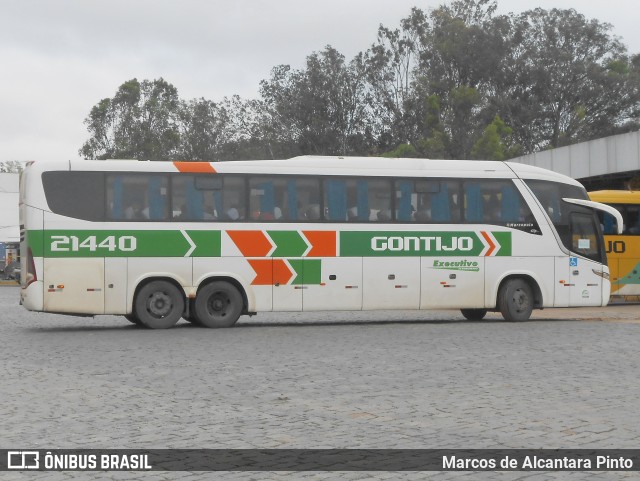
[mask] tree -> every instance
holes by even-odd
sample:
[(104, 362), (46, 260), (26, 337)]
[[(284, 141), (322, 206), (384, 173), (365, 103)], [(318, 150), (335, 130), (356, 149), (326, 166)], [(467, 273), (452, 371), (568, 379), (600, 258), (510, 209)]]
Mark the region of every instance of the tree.
[[(448, 5), (442, 5), (427, 15), (416, 9), (402, 23), (404, 33), (380, 29), (388, 35), (391, 50), (386, 53), (387, 58), (404, 59), (409, 53), (418, 57), (407, 74), (403, 73), (402, 78), (410, 78), (411, 82), (405, 84), (407, 91), (404, 97), (402, 123), (410, 125), (404, 127), (403, 137), (394, 139), (396, 143), (410, 142), (423, 156), (445, 158), (469, 158), (474, 144), (496, 113), (490, 100), (495, 91), (494, 76), (506, 48), (503, 35), (508, 26), (508, 18), (504, 16), (493, 17), (497, 5), (491, 0), (457, 0)], [(406, 61), (400, 65), (408, 66)]]
[(220, 159), (225, 147), (231, 136), (228, 130), (229, 117), (225, 107), (208, 100), (202, 98), (192, 100), (188, 102), (181, 101), (179, 130), (180, 128), (180, 141), (179, 154), (180, 158), (187, 160), (211, 161)]
[(424, 13), (415, 7), (408, 18), (402, 20), (401, 29), (392, 30), (381, 25), (378, 31), (377, 41), (365, 53), (366, 77), (370, 93), (370, 109), (372, 113), (370, 119), (374, 134), (377, 138), (377, 148), (384, 150), (405, 142), (415, 142), (419, 137), (419, 125), (415, 120), (415, 103), (420, 101), (416, 98), (413, 85), (419, 54), (418, 49), (420, 36), (425, 35), (427, 26)]
[(430, 95), (426, 100), (426, 114), (424, 136), (418, 143), (420, 153), (425, 157), (430, 158), (437, 158), (442, 159), (449, 158), (450, 144), (451, 138), (446, 133), (440, 119), (441, 114), (440, 109), (440, 102), (437, 95)]
[(610, 32), (610, 25), (586, 19), (574, 10), (532, 10), (519, 15), (498, 15), (496, 0), (454, 0), (426, 12), (414, 7), (397, 29), (380, 26), (376, 40), (367, 51), (348, 60), (331, 46), (307, 56), (304, 68), (294, 70), (288, 65), (276, 66), (260, 85), (260, 98), (244, 100), (236, 96), (217, 102), (205, 99), (179, 100), (176, 89), (162, 79), (139, 82), (134, 78), (120, 86), (113, 98), (104, 99), (94, 106), (85, 122), (91, 136), (79, 151), (84, 157), (211, 160), (282, 158), (304, 155), (368, 155), (388, 152), (390, 156), (413, 155), (435, 158), (505, 158), (640, 128), (640, 55), (629, 56), (624, 46)]
[(176, 88), (161, 78), (152, 81), (132, 79), (121, 85), (113, 98), (102, 99), (91, 111), (85, 122), (90, 134), (90, 138), (79, 151), (80, 155), (86, 158), (104, 159), (109, 158), (126, 158), (144, 160), (169, 160), (175, 158), (180, 144), (179, 122), (180, 118), (180, 104)]
[(328, 45), (322, 52), (314, 53), (307, 57), (306, 68), (302, 70), (293, 70), (288, 66), (280, 66), (272, 69), (271, 79), (261, 82), (261, 99), (258, 116), (263, 126), (261, 139), (269, 145), (274, 156), (307, 154), (318, 155), (352, 155), (359, 152), (363, 145), (366, 110), (363, 56), (359, 55), (347, 64), (343, 55)]
[(519, 153), (519, 146), (511, 144), (511, 140), (512, 130), (497, 115), (492, 122), (485, 128), (482, 136), (475, 143), (471, 151), (471, 155), (473, 159), (496, 160), (502, 161), (520, 154)]
[[(506, 16), (493, 16), (498, 5), (492, 0), (457, 0), (448, 5), (442, 5), (429, 14), (429, 35), (421, 37), (421, 57), (416, 76), (419, 80), (417, 90), (423, 98), (438, 98), (438, 119), (436, 132), (427, 122), (423, 129), (427, 134), (422, 142), (432, 150), (440, 151), (445, 158), (470, 158), (473, 145), (496, 114), (490, 101), (495, 92), (495, 74), (507, 47), (504, 36), (508, 23)], [(429, 112), (423, 118), (429, 119)]]
[(526, 152), (583, 141), (607, 135), (627, 121), (638, 101), (638, 82), (634, 78), (625, 47), (609, 33), (612, 26), (594, 19), (588, 20), (574, 10), (553, 9), (549, 11), (538, 8), (524, 13), (514, 19), (509, 55), (503, 67), (503, 72), (510, 68), (509, 83), (502, 85), (504, 102), (501, 107), (508, 106), (504, 117), (514, 128), (514, 135), (523, 146)]
[(393, 158), (414, 158), (419, 157), (417, 150), (411, 145), (407, 144), (400, 144), (397, 148), (391, 151), (382, 154), (382, 157)]
[(586, 19), (574, 10), (533, 10), (520, 15), (495, 15), (497, 5), (494, 0), (457, 0), (434, 9), (428, 15), (415, 8), (403, 22), (401, 30), (379, 29), (379, 44), (369, 49), (372, 62), (370, 81), (377, 107), (384, 106), (388, 111), (376, 115), (389, 124), (377, 144), (392, 147), (405, 143), (414, 146), (421, 155), (449, 158), (468, 158), (478, 154), (480, 147), (498, 126), (493, 123), (497, 115), (513, 131), (505, 152), (506, 157), (632, 130), (640, 125), (640, 56), (628, 57), (625, 48), (610, 33), (610, 25)]

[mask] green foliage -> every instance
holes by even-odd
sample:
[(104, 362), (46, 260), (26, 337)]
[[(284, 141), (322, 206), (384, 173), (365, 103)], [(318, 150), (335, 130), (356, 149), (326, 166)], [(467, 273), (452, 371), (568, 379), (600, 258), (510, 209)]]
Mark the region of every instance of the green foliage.
[(181, 100), (173, 86), (162, 79), (124, 82), (112, 97), (98, 101), (85, 121), (90, 136), (79, 151), (83, 157), (152, 159), (215, 160), (283, 158), (299, 155), (354, 155), (417, 156), (435, 158), (468, 158), (507, 159), (523, 154), (640, 128), (640, 55), (629, 56), (617, 37), (611, 35), (611, 26), (570, 10), (536, 8), (520, 14), (498, 15), (496, 0), (453, 0), (426, 12), (415, 7), (397, 28), (381, 26), (372, 46), (349, 61), (331, 46), (307, 56), (305, 66), (296, 70), (287, 65), (274, 66), (268, 79), (261, 81), (259, 98), (246, 100), (236, 96), (217, 102), (205, 99)]
[(514, 156), (517, 152), (517, 146), (510, 146), (510, 140), (512, 133), (512, 129), (507, 126), (497, 115), (492, 122), (485, 128), (481, 137), (477, 140), (472, 149), (471, 154), (472, 158), (476, 159), (493, 160), (497, 160), (502, 161)]
[(85, 122), (91, 136), (78, 153), (86, 158), (106, 159), (111, 158), (124, 158), (144, 160), (170, 160), (175, 158), (180, 142), (179, 125), (180, 103), (176, 88), (161, 78), (153, 81), (144, 80), (141, 84), (137, 79), (129, 80), (121, 85), (113, 98), (104, 99), (94, 106)]
[(400, 144), (397, 148), (391, 151), (382, 154), (382, 157), (393, 158), (412, 158), (419, 157), (417, 150), (412, 146), (408, 144)]
[(451, 158), (449, 153), (450, 151), (450, 138), (442, 131), (438, 130), (434, 130), (429, 137), (424, 138), (418, 141), (419, 150), (422, 156), (426, 158), (441, 159), (447, 159)]
[(179, 115), (180, 141), (179, 155), (181, 159), (197, 161), (211, 161), (219, 159), (223, 153), (230, 136), (226, 128), (229, 121), (227, 109), (223, 106), (203, 98), (181, 103)]
[(308, 56), (305, 69), (293, 70), (287, 65), (274, 68), (270, 79), (261, 82), (260, 120), (262, 124), (256, 131), (264, 143), (278, 148), (278, 153), (285, 156), (305, 154), (343, 155), (356, 154), (361, 146), (365, 121), (364, 112), (365, 106), (363, 60), (359, 55), (348, 65), (343, 55), (328, 45), (322, 52)]

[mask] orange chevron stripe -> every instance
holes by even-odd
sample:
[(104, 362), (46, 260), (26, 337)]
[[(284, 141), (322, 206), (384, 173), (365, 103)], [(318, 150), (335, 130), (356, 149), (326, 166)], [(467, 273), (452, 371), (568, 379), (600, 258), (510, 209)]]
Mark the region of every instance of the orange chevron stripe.
[(245, 257), (266, 257), (272, 248), (272, 244), (262, 231), (226, 231), (227, 233)]
[(253, 269), (256, 273), (256, 276), (251, 283), (253, 285), (273, 285), (273, 278), (272, 259), (249, 259), (247, 260)]
[(172, 162), (179, 172), (186, 173), (216, 173), (216, 171), (210, 163), (206, 162), (197, 162), (177, 161)]
[(288, 284), (291, 280), (294, 275), (294, 272), (292, 272), (284, 260), (280, 259), (273, 259), (273, 284)]
[(485, 254), (485, 256), (491, 256), (491, 255), (495, 250), (497, 246), (496, 245), (485, 231), (481, 231), (482, 235), (489, 245), (489, 249)]
[(336, 255), (337, 235), (335, 231), (304, 231), (302, 232), (307, 239), (311, 247), (306, 257), (335, 257)]

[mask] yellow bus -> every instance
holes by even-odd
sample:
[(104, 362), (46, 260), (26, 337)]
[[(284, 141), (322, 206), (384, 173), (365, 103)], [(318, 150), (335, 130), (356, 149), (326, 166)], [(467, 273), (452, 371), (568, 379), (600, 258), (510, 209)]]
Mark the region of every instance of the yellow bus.
[(618, 210), (622, 215), (623, 221), (622, 234), (617, 234), (617, 224), (615, 218), (607, 213), (599, 212), (605, 238), (605, 244), (610, 271), (611, 281), (612, 299), (616, 298), (632, 301), (640, 301), (640, 191), (601, 190), (589, 193), (590, 198), (594, 201), (610, 205)]

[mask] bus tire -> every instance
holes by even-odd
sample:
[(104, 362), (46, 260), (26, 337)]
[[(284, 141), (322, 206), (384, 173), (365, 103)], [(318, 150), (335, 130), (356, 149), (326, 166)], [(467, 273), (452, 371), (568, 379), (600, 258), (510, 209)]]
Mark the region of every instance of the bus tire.
[(201, 288), (196, 297), (194, 314), (196, 318), (202, 326), (213, 328), (224, 328), (233, 326), (237, 321), (241, 314), (243, 309), (243, 297), (236, 287), (230, 283), (225, 281), (214, 281)]
[(189, 299), (189, 315), (182, 315), (183, 319), (192, 324), (197, 326), (201, 326), (200, 322), (198, 320), (195, 315), (195, 300), (191, 299)]
[(486, 315), (488, 311), (485, 309), (461, 309), (461, 314), (468, 320), (482, 320)]
[(202, 326), (202, 325), (192, 312), (189, 316), (183, 316), (183, 319), (192, 324), (196, 326)]
[(522, 279), (508, 279), (501, 287), (498, 296), (498, 307), (503, 317), (507, 321), (525, 321), (529, 319), (533, 310), (534, 302), (533, 292), (530, 285)]
[(174, 326), (182, 316), (184, 309), (184, 297), (178, 288), (173, 284), (167, 281), (153, 281), (143, 286), (136, 295), (134, 306), (134, 314), (140, 321), (142, 325), (152, 329), (166, 329)]
[(130, 322), (136, 325), (141, 325), (141, 323), (139, 319), (132, 313), (133, 314), (128, 314), (123, 316)]

